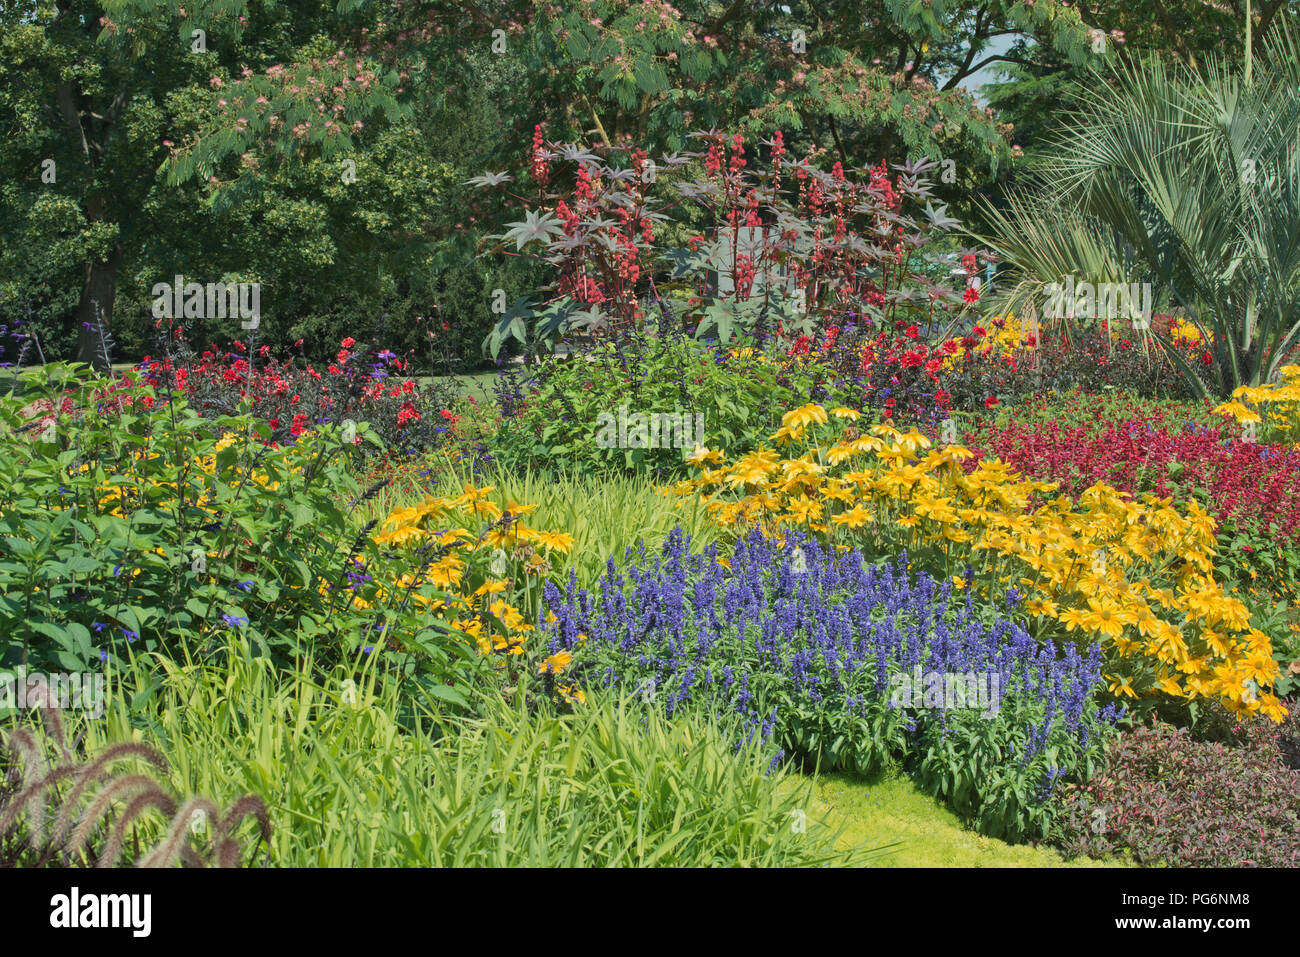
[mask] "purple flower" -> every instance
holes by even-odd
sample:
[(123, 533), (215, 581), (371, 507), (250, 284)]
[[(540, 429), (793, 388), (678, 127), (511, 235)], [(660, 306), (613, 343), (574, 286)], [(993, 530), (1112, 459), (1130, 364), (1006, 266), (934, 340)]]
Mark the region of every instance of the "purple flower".
[[(539, 628), (552, 652), (567, 648), (609, 686), (635, 689), (652, 680), (657, 704), (669, 713), (694, 708), (740, 720), (740, 739), (764, 738), (792, 755), (833, 767), (869, 770), (895, 759), (915, 762), (921, 774), (945, 775), (955, 740), (976, 751), (969, 758), (1003, 789), (978, 800), (1017, 800), (1005, 776), (991, 773), (1010, 753), (1030, 778), (1023, 790), (1032, 800), (1045, 779), (1050, 785), (1080, 765), (1115, 719), (1112, 709), (1099, 708), (1102, 662), (1099, 647), (1043, 647), (1018, 624), (989, 606), (976, 607), (970, 587), (956, 595), (950, 582), (909, 573), (905, 553), (890, 565), (853, 551), (839, 554), (814, 539), (790, 535), (784, 547), (756, 532), (736, 543), (729, 568), (719, 565), (715, 547), (694, 554), (681, 530), (674, 530), (656, 554), (639, 545), (627, 549), (623, 569), (611, 560), (590, 592), (571, 573), (566, 587), (545, 583)], [(898, 687), (919, 682), (912, 697), (896, 702)], [(802, 549), (801, 573), (792, 571), (793, 548)], [(1022, 600), (1014, 590), (1005, 596), (1008, 612)], [(938, 694), (928, 676), (938, 676)]]

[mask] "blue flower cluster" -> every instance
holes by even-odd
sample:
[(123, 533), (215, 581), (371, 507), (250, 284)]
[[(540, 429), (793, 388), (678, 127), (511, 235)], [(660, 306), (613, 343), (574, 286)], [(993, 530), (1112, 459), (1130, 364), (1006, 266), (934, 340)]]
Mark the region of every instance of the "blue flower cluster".
[[(906, 555), (893, 565), (872, 564), (856, 551), (835, 552), (810, 539), (788, 538), (783, 544), (755, 532), (738, 543), (726, 567), (714, 548), (692, 555), (688, 539), (676, 530), (657, 555), (629, 551), (623, 572), (611, 561), (593, 589), (547, 584), (541, 621), (552, 651), (572, 650), (577, 672), (587, 684), (623, 687), (671, 713), (692, 705), (739, 717), (750, 733), (764, 733), (803, 763), (869, 772), (896, 761), (961, 809), (986, 819), (993, 832), (1023, 834), (1060, 779), (1086, 774), (1120, 711), (1100, 704), (1102, 662), (1099, 648), (1042, 646), (1009, 616), (1020, 596), (1009, 593), (1000, 607), (953, 595), (953, 585), (908, 572)], [(980, 694), (954, 698), (951, 690), (977, 687)]]

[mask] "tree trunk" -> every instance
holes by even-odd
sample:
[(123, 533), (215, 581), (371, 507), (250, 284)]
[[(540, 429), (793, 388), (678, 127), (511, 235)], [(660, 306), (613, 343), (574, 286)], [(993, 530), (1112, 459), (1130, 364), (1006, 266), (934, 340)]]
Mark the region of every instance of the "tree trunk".
[(109, 371), (109, 362), (104, 343), (109, 342), (115, 294), (115, 279), (121, 260), (121, 248), (115, 244), (107, 259), (86, 263), (83, 272), (83, 282), (77, 314), (78, 328), (78, 344), (77, 361), (89, 364), (102, 373)]

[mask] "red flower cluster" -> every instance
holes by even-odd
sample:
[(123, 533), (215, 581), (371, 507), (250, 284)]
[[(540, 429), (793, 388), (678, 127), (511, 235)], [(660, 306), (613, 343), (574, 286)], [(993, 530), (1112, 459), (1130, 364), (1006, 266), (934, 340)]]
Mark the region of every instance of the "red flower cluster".
[(195, 358), (182, 344), (175, 358), (154, 359), (147, 356), (141, 365), (145, 381), (157, 390), (180, 391), (202, 416), (233, 414), (247, 401), (253, 413), (272, 426), (271, 443), (291, 441), (321, 422), (337, 423), (348, 418), (369, 423), (390, 447), (427, 446), (435, 444), (439, 433), (448, 434), (456, 419), (445, 407), (442, 414), (449, 424), (413, 431), (423, 417), (421, 409), (449, 405), (451, 396), (433, 405), (414, 380), (390, 374), (409, 371), (409, 364), (385, 349), (359, 363), (362, 352), (355, 351), (357, 340), (349, 336), (341, 341), (336, 364), (329, 365), (325, 375), (311, 365), (270, 358), (268, 349), (257, 350), (262, 361), (252, 363), (240, 353), (248, 351), (242, 342), (233, 343), (234, 352), (223, 353), (212, 347)]
[(1245, 441), (1235, 432), (1190, 422), (1170, 421), (1162, 412), (1131, 407), (1127, 418), (1103, 427), (1065, 427), (1056, 422), (1014, 422), (1002, 429), (985, 423), (965, 440), (978, 457), (998, 457), (1032, 479), (1061, 482), (1061, 492), (1074, 497), (1096, 482), (1105, 482), (1122, 491), (1186, 498), (1192, 488), (1207, 492), (1207, 509), (1220, 521), (1254, 526), (1277, 541), (1300, 542), (1300, 450)]

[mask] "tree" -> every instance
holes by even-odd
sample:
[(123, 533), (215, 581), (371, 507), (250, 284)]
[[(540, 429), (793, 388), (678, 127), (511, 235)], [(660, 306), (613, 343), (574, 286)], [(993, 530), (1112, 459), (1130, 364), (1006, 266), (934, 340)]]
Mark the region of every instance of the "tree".
[[(381, 28), (351, 38), (354, 53), (377, 57), (396, 71), (401, 87), (393, 91), (405, 104), (431, 89), (473, 80), (485, 57), (509, 58), (523, 65), (515, 95), (531, 109), (508, 152), (518, 156), (534, 122), (545, 122), (549, 139), (612, 145), (634, 144), (655, 153), (679, 149), (688, 130), (713, 127), (766, 133), (781, 127), (797, 151), (801, 136), (856, 162), (884, 157), (899, 162), (924, 155), (954, 160), (966, 189), (996, 173), (1010, 158), (1009, 131), (960, 84), (987, 64), (1007, 59), (1031, 63), (1039, 50), (1080, 63), (1085, 58), (1090, 28), (1067, 3), (1047, 0), (1034, 4), (996, 0), (922, 5), (902, 0), (795, 0), (788, 4), (682, 0), (675, 6), (659, 0), (596, 0), (578, 5), (558, 5), (540, 0), (463, 0), (433, 5), (341, 0), (339, 10), (384, 9)], [(290, 123), (271, 129), (274, 117), (301, 109), (303, 101), (281, 96), (263, 116), (246, 110), (251, 94), (267, 90), (267, 78), (255, 76), (239, 86), (239, 102), (168, 164), (173, 182), (204, 175), (228, 155), (272, 134), (285, 150), (313, 141), (311, 129), (289, 136)], [(990, 52), (991, 42), (1015, 34), (1026, 38), (1007, 53)], [(319, 79), (327, 87), (341, 74), (327, 70)], [(364, 109), (381, 105), (359, 96), (351, 101)]]
[[(307, 147), (286, 163), (284, 152), (254, 141), (185, 182), (168, 182), (159, 170), (232, 102), (231, 89), (256, 76), (269, 96), (262, 105), (319, 92), (319, 75), (342, 71), (334, 36), (355, 37), (378, 8), (348, 16), (326, 2), (304, 4), (204, 2), (171, 5), (133, 0), (106, 0), (102, 3), (0, 4), (0, 22), (8, 28), (0, 39), (0, 126), (14, 134), (0, 138), (1, 209), (4, 213), (0, 318), (9, 318), (35, 297), (40, 320), (62, 351), (76, 342), (77, 357), (103, 368), (114, 339), (137, 352), (149, 349), (153, 331), (146, 318), (154, 283), (182, 274), (210, 281), (252, 281), (266, 286), (266, 333), (285, 341), (303, 337), (334, 338), (317, 348), (336, 348), (339, 325), (372, 319), (406, 294), (399, 277), (427, 272), (453, 168), (432, 158), (426, 130), (397, 107), (391, 90), (399, 81), (379, 63), (348, 61), (347, 75), (326, 89), (330, 107), (314, 101), (277, 114), (293, 128), (314, 125)], [(337, 103), (359, 89), (367, 99), (364, 122)], [(197, 336), (239, 335), (239, 328), (206, 328), (199, 319), (190, 331)], [(73, 283), (80, 289), (74, 312), (59, 291)], [(130, 313), (125, 323), (113, 323), (123, 307)]]
[(4, 258), (11, 299), (22, 282), (50, 265), (60, 272), (75, 267), (80, 290), (72, 320), (78, 358), (102, 367), (107, 363), (102, 339), (109, 336), (119, 270), (130, 251), (157, 228), (148, 212), (158, 166), (166, 154), (165, 135), (173, 127), (178, 94), (201, 87), (223, 48), (228, 52), (238, 24), (232, 18), (218, 16), (202, 21), (203, 41), (191, 32), (200, 24), (160, 20), (119, 31), (104, 14), (111, 5), (81, 0), (0, 3), (0, 126), (8, 133), (0, 142), (0, 178), (16, 184), (5, 193)]
[[(1137, 0), (1120, 4), (1085, 2), (1075, 4), (1084, 23), (1091, 24), (1086, 57), (1082, 63), (1043, 49), (1029, 59), (1014, 57), (1001, 64), (1003, 79), (985, 86), (986, 99), (1002, 119), (1013, 125), (1029, 159), (1058, 124), (1080, 106), (1083, 87), (1106, 79), (1093, 68), (1110, 58), (1152, 58), (1197, 69), (1210, 56), (1240, 57), (1244, 51), (1248, 4), (1243, 0), (1207, 4), (1204, 0)], [(1250, 4), (1253, 48), (1262, 51), (1269, 36), (1300, 13), (1300, 0), (1257, 0)]]

